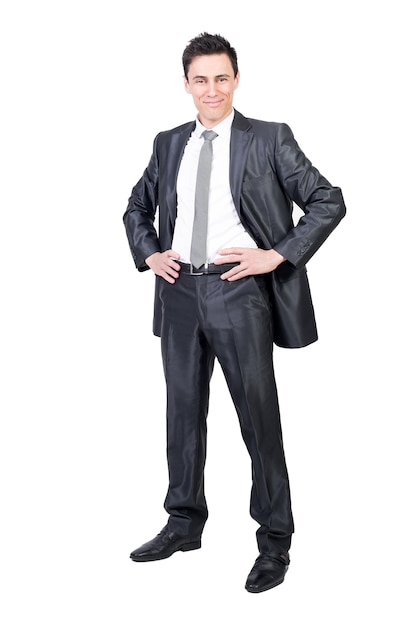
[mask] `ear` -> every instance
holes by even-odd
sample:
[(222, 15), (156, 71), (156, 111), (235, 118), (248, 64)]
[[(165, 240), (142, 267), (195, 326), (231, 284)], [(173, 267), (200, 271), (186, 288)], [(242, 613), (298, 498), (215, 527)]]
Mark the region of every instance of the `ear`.
[(238, 71), (236, 76), (234, 80), (235, 87), (233, 88), (237, 89), (239, 85), (240, 77), (240, 72)]
[(187, 93), (191, 93), (190, 86), (188, 80), (186, 76), (183, 77), (184, 82), (184, 86)]

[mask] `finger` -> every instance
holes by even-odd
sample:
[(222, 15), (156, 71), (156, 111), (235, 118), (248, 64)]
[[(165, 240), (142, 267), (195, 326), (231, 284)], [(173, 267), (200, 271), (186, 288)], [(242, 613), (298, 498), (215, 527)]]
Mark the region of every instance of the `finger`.
[(247, 249), (245, 248), (233, 247), (234, 248), (229, 248), (218, 250), (218, 254), (225, 256), (223, 255), (240, 255)]
[(180, 269), (180, 268), (176, 263), (176, 267), (172, 266), (167, 266), (169, 267), (164, 268), (165, 273), (175, 278), (177, 278), (179, 277), (179, 273), (176, 268), (178, 268), (179, 271)]
[(219, 265), (231, 263), (239, 261), (237, 257), (234, 258), (233, 255), (228, 255), (230, 256), (225, 256), (221, 258), (216, 258), (213, 262), (214, 264)]
[(237, 266), (237, 268), (234, 268), (225, 273), (220, 276), (221, 279), (229, 281), (235, 281), (240, 279), (248, 275), (248, 271), (240, 266)]
[(179, 278), (179, 273), (174, 270), (173, 268), (169, 267), (165, 268), (162, 268), (161, 273), (162, 278), (171, 284), (174, 284), (177, 278)]
[(231, 262), (238, 261), (242, 258), (242, 255), (245, 249), (235, 248), (231, 248), (227, 249), (223, 249), (217, 252), (220, 256), (213, 262), (219, 264)]
[(214, 264), (219, 265), (239, 262), (243, 259), (242, 255), (234, 254), (230, 254), (226, 255), (226, 254), (221, 257), (217, 258), (214, 260)]
[(169, 258), (172, 259), (180, 259), (181, 255), (175, 251), (170, 249), (171, 250), (167, 250), (164, 254)]
[(168, 263), (167, 267), (176, 271), (180, 271), (181, 267), (179, 264), (174, 261), (175, 260), (170, 259)]
[(171, 283), (169, 284), (173, 284), (175, 283), (175, 279), (170, 276), (171, 275), (166, 274), (162, 276), (166, 282)]
[(166, 259), (166, 264), (167, 268), (172, 268), (177, 271), (180, 271), (181, 267), (180, 266), (176, 261), (176, 260), (180, 259), (180, 254), (179, 254), (173, 250), (169, 250), (165, 251), (164, 255)]
[(155, 273), (163, 278), (169, 282), (174, 282), (174, 278), (175, 279), (179, 277), (179, 273), (177, 272), (175, 268), (171, 267), (168, 263), (162, 263), (160, 267), (155, 269)]

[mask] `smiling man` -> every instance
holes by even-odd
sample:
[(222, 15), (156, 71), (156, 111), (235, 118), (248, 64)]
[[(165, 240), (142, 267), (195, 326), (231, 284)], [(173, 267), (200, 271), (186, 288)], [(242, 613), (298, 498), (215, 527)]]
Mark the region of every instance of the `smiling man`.
[[(167, 451), (169, 483), (164, 505), (169, 517), (165, 526), (157, 536), (130, 553), (133, 561), (144, 562), (167, 558), (176, 552), (198, 549), (208, 513), (204, 490), (204, 470), (206, 455), (206, 421), (209, 405), (209, 387), (215, 359), (221, 366), (238, 415), (243, 439), (250, 455), (252, 471), (251, 516), (260, 524), (256, 534), (259, 553), (246, 581), (246, 590), (255, 593), (270, 589), (282, 583), (290, 562), (289, 551), (294, 527), (273, 364), (273, 345), (291, 348), (307, 346), (318, 338), (305, 265), (345, 215), (345, 207), (340, 188), (332, 186), (303, 154), (287, 124), (248, 119), (233, 108), (233, 95), (240, 82), (236, 52), (224, 37), (204, 33), (190, 41), (183, 54), (184, 84), (198, 111), (196, 120), (157, 135), (150, 162), (133, 190), (123, 220), (137, 270), (152, 270), (156, 276), (154, 334), (160, 337), (167, 392)], [(303, 216), (296, 225), (292, 217), (294, 202), (303, 210)], [(225, 518), (225, 526), (232, 533), (226, 541), (234, 541), (233, 523)], [(158, 232), (154, 224), (157, 207), (159, 211)], [(227, 576), (223, 583), (227, 588), (231, 583)]]
[(225, 119), (232, 111), (233, 95), (239, 83), (239, 72), (235, 71), (228, 56), (224, 54), (216, 54), (208, 56), (197, 56), (191, 61), (187, 75), (184, 79), (186, 91), (192, 95), (199, 117), (199, 121), (207, 128), (211, 128)]

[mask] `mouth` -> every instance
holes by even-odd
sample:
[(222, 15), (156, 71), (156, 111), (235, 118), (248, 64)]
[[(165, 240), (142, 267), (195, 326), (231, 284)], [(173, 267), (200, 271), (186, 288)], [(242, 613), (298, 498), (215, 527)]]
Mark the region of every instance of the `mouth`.
[(205, 101), (204, 104), (212, 108), (216, 108), (218, 106), (222, 104), (222, 100), (217, 100), (219, 101)]

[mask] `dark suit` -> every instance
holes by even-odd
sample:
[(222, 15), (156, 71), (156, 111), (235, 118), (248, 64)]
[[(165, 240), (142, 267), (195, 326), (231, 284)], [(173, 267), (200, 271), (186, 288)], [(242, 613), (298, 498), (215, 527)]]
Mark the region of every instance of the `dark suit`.
[[(212, 276), (208, 280), (206, 307), (210, 308), (211, 316), (198, 340), (198, 306), (194, 312), (193, 290), (204, 282), (192, 283), (183, 278), (172, 285), (157, 276), (154, 317), (154, 333), (163, 338), (163, 357), (168, 389), (168, 443), (170, 486), (165, 506), (174, 520), (180, 521), (175, 531), (194, 535), (202, 530), (207, 513), (203, 490), (203, 473), (206, 437), (205, 421), (208, 408), (209, 384), (215, 356), (220, 360), (239, 416), (244, 439), (251, 456), (253, 469), (252, 514), (260, 523), (258, 538), (260, 551), (272, 552), (288, 550), (293, 526), (271, 354), (273, 342), (283, 347), (302, 347), (317, 340), (316, 326), (305, 265), (345, 215), (345, 206), (340, 189), (332, 186), (313, 166), (300, 149), (287, 125), (248, 119), (235, 111), (231, 132), (230, 184), (233, 200), (243, 225), (261, 249), (277, 249), (287, 260), (266, 277), (250, 277), (231, 283)], [(196, 122), (192, 122), (159, 134), (155, 139), (152, 157), (141, 179), (134, 188), (124, 218), (128, 239), (138, 271), (149, 269), (144, 260), (153, 253), (171, 248), (177, 210), (176, 183), (182, 155)], [(227, 334), (212, 328), (211, 321), (223, 307), (232, 325)], [(194, 463), (178, 463), (177, 459), (189, 449), (191, 440), (199, 439)], [(292, 219), (293, 201), (303, 210), (304, 215), (295, 227)], [(188, 473), (195, 482), (186, 488), (182, 475)], [(159, 210), (158, 235), (154, 225), (157, 206)], [(178, 439), (178, 429), (189, 433)], [(181, 411), (169, 408), (181, 402)], [(197, 426), (187, 421), (192, 413)], [(192, 395), (187, 377), (195, 385)], [(170, 365), (175, 360), (177, 369)]]

